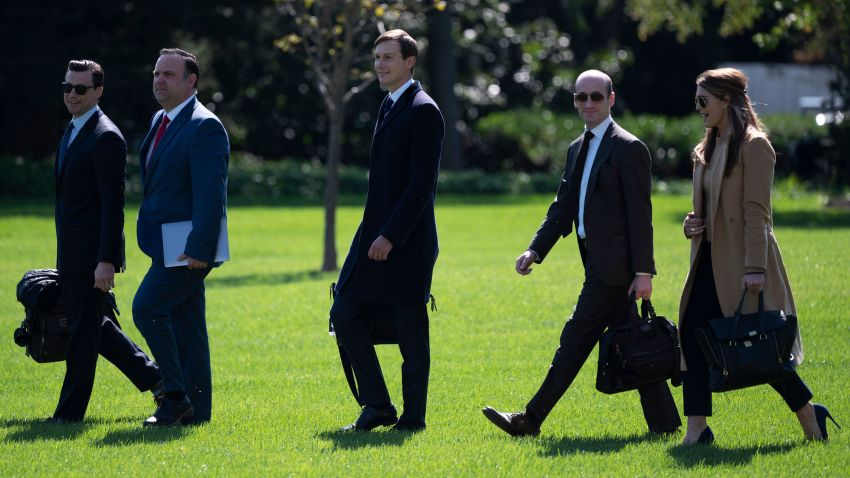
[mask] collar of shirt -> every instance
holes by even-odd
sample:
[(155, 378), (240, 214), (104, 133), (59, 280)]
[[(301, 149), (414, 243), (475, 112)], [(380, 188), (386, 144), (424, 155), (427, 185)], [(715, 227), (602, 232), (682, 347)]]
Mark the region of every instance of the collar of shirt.
[(164, 113), (169, 117), (169, 122), (173, 122), (185, 106), (191, 101), (195, 98), (195, 95), (190, 95), (186, 100), (171, 110)]
[(390, 97), (393, 102), (393, 106), (397, 102), (400, 97), (415, 81), (411, 78), (396, 90), (390, 93)]
[(69, 137), (69, 144), (71, 144), (86, 123), (100, 108), (96, 105), (82, 115), (76, 118), (73, 118), (71, 122), (74, 127)]

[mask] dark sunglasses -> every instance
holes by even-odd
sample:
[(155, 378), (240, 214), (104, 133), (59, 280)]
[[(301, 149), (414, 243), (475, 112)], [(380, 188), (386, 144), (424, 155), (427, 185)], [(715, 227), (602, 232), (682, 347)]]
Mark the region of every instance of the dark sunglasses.
[(695, 98), (695, 106), (699, 107), (700, 108), (705, 108), (707, 105), (707, 98), (704, 96), (698, 96), (696, 97)]
[(601, 102), (605, 99), (605, 95), (599, 92), (593, 92), (589, 95), (582, 92), (583, 93), (574, 94), (574, 98), (576, 102), (583, 103), (587, 101), (588, 97), (593, 101), (591, 102), (597, 103)]
[(74, 85), (74, 84), (63, 82), (62, 85), (63, 93), (68, 94), (73, 90), (79, 95), (85, 95), (88, 89), (93, 89), (97, 87), (93, 85), (90, 86), (88, 85), (78, 84)]

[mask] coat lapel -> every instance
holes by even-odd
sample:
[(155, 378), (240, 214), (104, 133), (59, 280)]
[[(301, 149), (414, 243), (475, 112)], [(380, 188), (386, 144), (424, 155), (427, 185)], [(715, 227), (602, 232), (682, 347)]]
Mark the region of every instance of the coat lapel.
[(79, 149), (79, 145), (83, 143), (93, 132), (102, 112), (98, 110), (88, 119), (74, 139), (74, 141), (70, 143), (60, 167), (59, 163), (58, 152), (57, 155), (57, 188), (60, 183), (62, 178), (70, 163), (74, 159), (74, 155)]
[[(383, 122), (381, 123), (380, 127), (376, 129), (375, 134), (376, 135), (380, 132), (385, 129), (388, 124), (402, 111), (410, 107), (413, 97), (422, 89), (419, 82), (415, 81), (401, 96), (396, 104), (391, 108)], [(387, 99), (390, 98), (388, 94)]]
[[(178, 115), (168, 126), (163, 136), (150, 157), (150, 166), (147, 172), (150, 176), (153, 174), (158, 164), (160, 159), (174, 138), (179, 134), (179, 130), (184, 126), (193, 113), (197, 100), (193, 99), (182, 109)], [(159, 128), (164, 112), (163, 114), (152, 130), (155, 131)]]
[(604, 163), (610, 154), (613, 147), (614, 141), (612, 137), (615, 124), (612, 122), (606, 130), (602, 138), (593, 161), (592, 168), (588, 180), (587, 189), (585, 195), (585, 205), (589, 203), (591, 197), (594, 190), (599, 170), (602, 163)]

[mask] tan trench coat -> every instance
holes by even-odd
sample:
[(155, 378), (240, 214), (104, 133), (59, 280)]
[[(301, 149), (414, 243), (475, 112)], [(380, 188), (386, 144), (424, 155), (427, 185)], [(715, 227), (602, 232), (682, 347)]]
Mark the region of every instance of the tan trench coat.
[[(771, 195), (776, 155), (765, 135), (751, 128), (749, 138), (742, 143), (737, 164), (728, 178), (724, 176), (729, 138), (719, 139), (712, 157), (714, 163), (710, 169), (712, 189), (706, 192), (705, 198), (712, 203), (711, 216), (705, 219), (710, 226), (706, 229), (711, 235), (712, 265), (719, 304), (725, 317), (733, 316), (742, 295), (742, 278), (746, 272), (765, 272), (764, 298), (765, 310), (784, 310), (786, 314), (796, 315), (791, 289), (773, 230)], [(690, 296), (702, 243), (702, 235), (691, 237), (690, 267), (680, 302), (679, 315), (680, 331)], [(693, 210), (698, 217), (704, 217), (706, 209), (704, 203), (703, 176), (706, 172), (705, 166), (697, 162), (693, 177)], [(743, 314), (757, 311), (757, 294), (748, 294)], [(796, 363), (802, 362), (803, 351), (798, 329), (793, 351)]]

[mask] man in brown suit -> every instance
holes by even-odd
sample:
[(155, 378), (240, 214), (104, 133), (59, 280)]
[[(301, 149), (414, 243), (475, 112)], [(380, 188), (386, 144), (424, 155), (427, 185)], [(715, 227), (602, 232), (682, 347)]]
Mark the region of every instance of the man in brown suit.
[[(652, 291), (651, 277), (655, 274), (651, 214), (651, 159), (645, 144), (614, 123), (609, 113), (616, 99), (610, 77), (601, 71), (589, 70), (578, 76), (573, 102), (585, 123), (585, 134), (570, 145), (565, 169), (556, 198), (528, 248), (516, 261), (516, 271), (522, 275), (530, 275), (532, 263), (541, 263), (558, 239), (570, 235), (575, 224), (578, 245), (585, 271), (585, 280), (572, 317), (566, 322), (550, 369), (541, 387), (522, 413), (503, 413), (489, 407), (482, 409), (485, 416), (498, 427), (514, 436), (537, 435), (544, 420), (572, 382), (606, 328), (619, 325), (625, 320), (629, 294), (634, 291), (638, 298), (649, 299)], [(665, 381), (638, 388), (645, 418), (651, 433), (667, 433), (675, 431), (681, 424), (673, 398)]]

